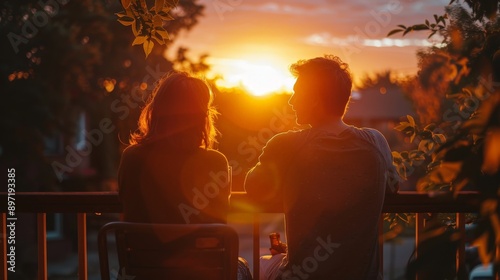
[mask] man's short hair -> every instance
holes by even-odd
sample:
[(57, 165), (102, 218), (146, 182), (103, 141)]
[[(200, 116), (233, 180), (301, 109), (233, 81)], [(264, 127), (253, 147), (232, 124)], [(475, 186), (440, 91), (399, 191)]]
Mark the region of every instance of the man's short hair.
[(311, 94), (319, 94), (319, 96), (328, 110), (333, 114), (341, 116), (344, 114), (350, 97), (352, 86), (352, 79), (348, 64), (343, 62), (339, 57), (332, 55), (326, 55), (323, 57), (318, 57), (307, 60), (300, 60), (290, 66), (291, 73), (296, 77), (304, 78), (310, 84)]

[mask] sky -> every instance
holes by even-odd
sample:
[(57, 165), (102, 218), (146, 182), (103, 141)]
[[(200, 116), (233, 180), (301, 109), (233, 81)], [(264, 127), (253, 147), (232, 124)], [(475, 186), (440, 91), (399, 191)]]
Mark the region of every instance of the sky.
[(283, 89), (291, 92), (294, 80), (288, 70), (290, 65), (300, 59), (307, 59), (328, 54), (336, 55), (348, 63), (356, 81), (365, 75), (390, 70), (398, 74), (414, 74), (417, 70), (416, 50), (438, 42), (437, 37), (433, 42), (426, 39), (428, 32), (414, 32), (402, 37), (399, 33), (388, 38), (386, 34), (399, 24), (408, 25), (423, 23), (426, 19), (433, 20), (433, 14), (442, 15), (449, 0), (420, 1), (414, 0), (263, 0), (200, 0), (205, 6), (204, 16), (192, 30), (180, 34), (174, 45), (187, 46), (194, 57), (204, 53), (210, 54), (208, 62), (213, 66), (210, 75), (221, 74), (224, 78), (219, 85), (224, 86), (244, 86), (256, 95)]

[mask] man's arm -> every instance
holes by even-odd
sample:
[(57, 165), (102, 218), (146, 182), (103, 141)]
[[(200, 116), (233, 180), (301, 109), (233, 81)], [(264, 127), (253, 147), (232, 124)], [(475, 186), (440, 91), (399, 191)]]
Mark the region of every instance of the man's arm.
[(247, 193), (250, 198), (255, 201), (269, 202), (272, 201), (279, 201), (283, 185), (286, 166), (283, 166), (287, 163), (290, 156), (286, 151), (288, 151), (289, 141), (286, 133), (279, 134), (270, 139), (264, 148), (259, 158), (259, 162), (247, 173), (244, 186)]
[(386, 181), (386, 194), (393, 194), (399, 192), (399, 186), (400, 178), (394, 165), (393, 164), (393, 159), (392, 155), (391, 150), (386, 139), (383, 134), (378, 131), (374, 129), (370, 129), (374, 135), (376, 139), (377, 144), (384, 158), (386, 166), (386, 175), (385, 173)]

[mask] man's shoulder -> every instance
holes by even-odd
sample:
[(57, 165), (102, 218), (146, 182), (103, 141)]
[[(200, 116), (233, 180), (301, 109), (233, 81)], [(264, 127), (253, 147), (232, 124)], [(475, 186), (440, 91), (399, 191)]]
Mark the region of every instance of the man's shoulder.
[(380, 143), (380, 141), (386, 141), (385, 137), (381, 132), (376, 129), (367, 127), (362, 127), (360, 128), (352, 126), (350, 130), (349, 131), (356, 136), (371, 143), (376, 144)]
[(283, 132), (277, 134), (272, 137), (271, 140), (279, 139), (281, 141), (289, 140), (291, 139), (295, 139), (295, 138), (305, 134), (310, 129), (305, 129), (301, 130), (290, 130)]
[(304, 129), (302, 130), (290, 130), (285, 132), (279, 133), (274, 136), (267, 142), (266, 146), (273, 146), (292, 145), (298, 141), (299, 141), (304, 138), (309, 134), (310, 130), (311, 129)]
[(304, 130), (292, 130), (280, 133), (279, 133), (274, 136), (268, 141), (263, 149), (263, 154), (270, 155), (274, 155), (274, 157), (281, 157), (281, 155), (285, 155), (291, 153), (289, 152), (295, 150), (301, 145), (299, 144), (305, 141), (308, 129)]

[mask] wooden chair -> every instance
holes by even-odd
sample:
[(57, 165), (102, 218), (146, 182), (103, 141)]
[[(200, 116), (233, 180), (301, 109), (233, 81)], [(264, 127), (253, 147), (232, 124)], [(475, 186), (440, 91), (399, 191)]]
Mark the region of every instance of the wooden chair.
[(174, 224), (148, 224), (121, 222), (112, 222), (105, 225), (100, 229), (98, 237), (99, 256), (101, 271), (101, 279), (106, 280), (110, 279), (108, 252), (108, 233), (114, 233), (119, 266), (119, 279), (132, 279), (137, 280), (148, 279), (181, 279), (232, 280), (237, 279), (238, 253), (238, 237), (233, 228), (223, 224), (192, 224), (188, 225)]

